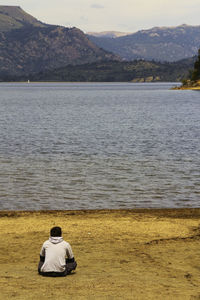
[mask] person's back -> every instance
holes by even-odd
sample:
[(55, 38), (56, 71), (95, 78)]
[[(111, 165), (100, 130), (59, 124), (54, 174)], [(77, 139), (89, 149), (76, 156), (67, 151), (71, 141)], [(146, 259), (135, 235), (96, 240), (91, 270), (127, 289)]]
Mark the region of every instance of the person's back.
[(65, 276), (70, 273), (71, 273), (72, 270), (75, 270), (77, 265), (75, 261), (73, 253), (71, 247), (69, 243), (63, 240), (62, 236), (62, 232), (60, 227), (53, 227), (50, 232), (50, 236), (49, 240), (45, 241), (43, 244), (40, 254), (40, 260), (38, 268), (38, 271), (40, 275), (49, 276)]

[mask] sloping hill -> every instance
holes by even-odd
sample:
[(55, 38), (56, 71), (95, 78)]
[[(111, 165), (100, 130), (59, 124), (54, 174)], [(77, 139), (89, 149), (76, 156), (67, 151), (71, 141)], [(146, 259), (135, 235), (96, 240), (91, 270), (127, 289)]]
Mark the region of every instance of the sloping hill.
[(93, 44), (78, 28), (68, 28), (53, 26), (48, 26), (47, 28), (31, 27), (14, 30), (7, 33), (0, 33), (0, 73), (4, 72), (18, 75), (26, 73), (36, 73), (48, 69), (52, 69), (60, 67), (64, 65), (73, 64), (80, 64), (89, 63), (97, 61), (115, 59), (115, 56), (106, 52)]
[(119, 55), (122, 58), (128, 60), (140, 59), (162, 61), (176, 61), (196, 55), (200, 46), (200, 26), (194, 26), (182, 25), (177, 27), (156, 27), (149, 30), (142, 30), (130, 35), (125, 36), (116, 38), (87, 36), (96, 44), (104, 49), (112, 52)]
[(28, 74), (61, 67), (61, 66), (70, 64), (74, 65), (79, 64), (90, 63), (103, 60), (114, 60), (119, 58), (115, 55), (111, 54), (92, 43), (82, 31), (76, 28), (66, 28), (61, 26), (57, 26), (44, 24), (26, 13), (18, 7), (0, 6), (0, 73), (2, 76), (7, 75), (12, 75), (16, 76), (21, 75)]
[(35, 18), (30, 15), (24, 11), (18, 6), (4, 6), (0, 5), (0, 31), (7, 31), (15, 29), (18, 29), (24, 26), (30, 25), (42, 27), (48, 26), (47, 25), (39, 21)]

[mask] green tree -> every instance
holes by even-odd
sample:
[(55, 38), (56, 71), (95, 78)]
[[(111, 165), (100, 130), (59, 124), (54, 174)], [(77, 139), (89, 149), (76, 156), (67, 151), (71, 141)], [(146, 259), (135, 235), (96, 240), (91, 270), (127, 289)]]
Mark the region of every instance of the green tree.
[(200, 80), (200, 48), (198, 52), (198, 57), (194, 65), (194, 69), (191, 77), (191, 80), (194, 81)]

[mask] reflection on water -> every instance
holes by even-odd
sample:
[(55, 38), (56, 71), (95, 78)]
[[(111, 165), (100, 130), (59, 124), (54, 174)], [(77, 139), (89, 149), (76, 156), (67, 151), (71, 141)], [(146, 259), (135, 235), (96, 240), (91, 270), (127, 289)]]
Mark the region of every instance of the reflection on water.
[(0, 197), (0, 209), (80, 209), (154, 207), (199, 207), (200, 185), (200, 116), (199, 112), (200, 106), (199, 93), (191, 91), (172, 91), (169, 84), (114, 84), (0, 84)]

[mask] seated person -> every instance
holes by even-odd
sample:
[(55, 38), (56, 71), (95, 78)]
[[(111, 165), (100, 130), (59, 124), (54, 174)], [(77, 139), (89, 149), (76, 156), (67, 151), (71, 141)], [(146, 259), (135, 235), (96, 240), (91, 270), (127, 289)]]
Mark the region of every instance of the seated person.
[(76, 269), (77, 264), (75, 261), (73, 253), (71, 247), (69, 243), (63, 240), (62, 235), (62, 231), (60, 227), (53, 227), (50, 231), (50, 236), (49, 240), (45, 241), (41, 249), (40, 256), (40, 261), (38, 267), (38, 272), (40, 275), (54, 277), (65, 276), (71, 273), (71, 271)]

